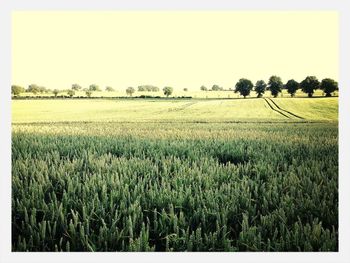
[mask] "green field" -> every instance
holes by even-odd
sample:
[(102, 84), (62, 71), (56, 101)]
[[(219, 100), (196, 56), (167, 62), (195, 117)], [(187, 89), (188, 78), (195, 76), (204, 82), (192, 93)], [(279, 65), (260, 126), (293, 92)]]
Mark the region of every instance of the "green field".
[(338, 251), (338, 98), (288, 98), (270, 99), (152, 99), (98, 99), (12, 100), (12, 251)]

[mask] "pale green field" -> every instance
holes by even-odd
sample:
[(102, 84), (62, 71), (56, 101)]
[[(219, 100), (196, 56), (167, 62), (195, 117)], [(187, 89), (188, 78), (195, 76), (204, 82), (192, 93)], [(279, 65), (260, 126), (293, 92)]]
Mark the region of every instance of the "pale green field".
[(295, 114), (302, 116), (307, 119), (330, 120), (338, 118), (338, 98), (316, 98), (312, 99), (304, 98), (297, 98), (289, 99), (279, 98), (273, 99), (277, 104), (279, 106), (284, 109), (290, 109)]
[(292, 117), (288, 118), (271, 109), (264, 99), (231, 99), (209, 100), (199, 100), (191, 99), (187, 100), (125, 99), (113, 99), (73, 100), (67, 99), (45, 100), (12, 100), (12, 123), (19, 123), (44, 122), (69, 122), (82, 121), (91, 122), (95, 121), (102, 122), (170, 122), (174, 121), (179, 122), (224, 122), (247, 121), (321, 121), (338, 120), (338, 98), (278, 98), (272, 100), (283, 109), (302, 117), (304, 120)]

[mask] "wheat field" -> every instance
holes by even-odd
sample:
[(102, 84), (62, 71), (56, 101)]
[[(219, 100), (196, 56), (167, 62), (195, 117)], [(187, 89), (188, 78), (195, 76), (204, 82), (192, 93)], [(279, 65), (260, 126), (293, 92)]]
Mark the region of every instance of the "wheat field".
[(271, 99), (167, 99), (100, 99), (12, 100), (12, 251), (338, 251), (338, 98), (287, 98)]

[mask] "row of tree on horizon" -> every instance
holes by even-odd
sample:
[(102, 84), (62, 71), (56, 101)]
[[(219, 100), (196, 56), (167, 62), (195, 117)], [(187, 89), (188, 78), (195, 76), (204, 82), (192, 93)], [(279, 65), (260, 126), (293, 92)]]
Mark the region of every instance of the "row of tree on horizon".
[[(245, 98), (250, 95), (250, 91), (256, 91), (257, 97), (261, 97), (266, 91), (270, 91), (273, 97), (277, 97), (282, 91), (282, 89), (286, 89), (289, 94), (294, 97), (297, 90), (300, 89), (310, 97), (314, 94), (315, 90), (322, 89), (326, 96), (331, 96), (334, 91), (338, 90), (338, 83), (334, 80), (330, 78), (324, 78), (321, 82), (314, 76), (307, 76), (304, 80), (299, 83), (293, 79), (289, 80), (284, 84), (279, 76), (271, 76), (267, 84), (264, 80), (258, 80), (254, 86), (251, 80), (244, 78), (239, 79), (235, 86), (235, 89), (230, 88), (229, 90), (239, 93)], [(68, 96), (73, 97), (77, 91), (84, 91), (87, 97), (91, 97), (94, 92), (102, 92), (101, 88), (97, 84), (92, 84), (87, 88), (83, 88), (78, 84), (72, 84), (71, 89), (65, 90), (60, 90), (56, 89), (52, 90), (35, 84), (30, 84), (27, 89), (18, 85), (11, 85), (11, 92), (15, 97), (25, 92), (30, 93), (35, 95), (39, 93), (53, 93), (55, 97), (61, 92), (67, 92)], [(161, 90), (157, 87), (152, 85), (142, 85), (137, 87), (139, 92), (158, 92)], [(209, 89), (203, 85), (200, 88), (201, 91), (224, 91), (226, 90), (218, 85), (213, 85), (211, 89)], [(173, 88), (166, 85), (163, 89), (164, 95), (168, 97), (173, 93)], [(131, 96), (137, 90), (133, 87), (129, 87), (125, 90), (127, 95)], [(107, 85), (104, 91), (111, 92), (115, 91), (115, 89)], [(184, 87), (183, 91), (188, 91), (188, 89)]]

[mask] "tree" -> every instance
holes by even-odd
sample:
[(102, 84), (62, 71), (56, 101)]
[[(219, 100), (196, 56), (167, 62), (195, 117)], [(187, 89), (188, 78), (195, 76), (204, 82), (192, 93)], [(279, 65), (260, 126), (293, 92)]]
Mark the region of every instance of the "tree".
[(331, 97), (332, 96), (331, 93), (337, 90), (338, 90), (338, 84), (335, 80), (328, 78), (326, 78), (321, 81), (320, 88), (321, 89), (325, 92), (327, 97)]
[(270, 90), (271, 94), (273, 97), (277, 97), (280, 92), (282, 91), (283, 87), (283, 83), (280, 77), (276, 76), (271, 76), (268, 83), (267, 89)]
[(82, 87), (80, 85), (76, 84), (72, 84), (72, 90), (78, 91), (82, 89)]
[(183, 91), (187, 92), (188, 90), (188, 88), (184, 88)]
[(245, 98), (249, 95), (253, 87), (253, 83), (249, 80), (244, 78), (242, 78), (236, 83), (234, 92), (236, 93), (238, 92)]
[(300, 86), (303, 92), (308, 94), (308, 97), (312, 97), (315, 90), (319, 88), (320, 84), (318, 80), (315, 76), (307, 76), (300, 84)]
[(292, 96), (290, 97), (294, 97), (296, 92), (299, 88), (299, 86), (300, 86), (298, 82), (293, 79), (289, 80), (288, 81), (285, 85), (286, 90), (287, 88), (287, 92)]
[(30, 92), (34, 94), (35, 95), (40, 92), (40, 90), (39, 86), (35, 84), (32, 84), (28, 86), (27, 92)]
[(207, 87), (206, 88), (203, 84), (200, 88), (201, 91), (207, 91), (208, 90)]
[(159, 88), (155, 86), (151, 85), (142, 85), (138, 86), (138, 91), (143, 91), (154, 92), (158, 92), (159, 90)]
[(218, 85), (217, 86), (216, 84), (212, 86), (211, 90), (214, 91), (219, 91), (224, 89)]
[(48, 92), (47, 91), (47, 89), (45, 87), (41, 86), (37, 87), (39, 88), (39, 92), (42, 93)]
[(53, 93), (56, 98), (59, 92), (59, 90), (58, 89), (54, 89), (53, 92)]
[(112, 87), (108, 86), (104, 89), (108, 92), (112, 92), (115, 91)]
[(72, 88), (71, 90), (68, 90), (67, 94), (72, 98), (75, 94), (75, 92)]
[(256, 82), (255, 89), (254, 89), (257, 94), (257, 96), (258, 98), (262, 97), (262, 96), (265, 92), (267, 85), (264, 81), (265, 80), (259, 80)]
[(11, 88), (11, 93), (15, 96), (17, 96), (26, 91), (25, 90), (23, 87), (16, 85), (12, 85)]
[(92, 91), (90, 90), (88, 90), (85, 92), (87, 97), (90, 98), (92, 94)]
[(101, 91), (98, 85), (94, 84), (92, 84), (89, 86), (89, 90), (92, 91)]
[(133, 96), (132, 95), (135, 91), (136, 90), (132, 87), (128, 87), (126, 90), (126, 92), (129, 96)]
[(170, 87), (167, 86), (163, 88), (163, 92), (165, 96), (166, 95), (168, 97), (172, 94), (173, 90), (173, 89), (174, 88)]

